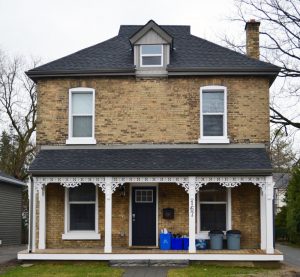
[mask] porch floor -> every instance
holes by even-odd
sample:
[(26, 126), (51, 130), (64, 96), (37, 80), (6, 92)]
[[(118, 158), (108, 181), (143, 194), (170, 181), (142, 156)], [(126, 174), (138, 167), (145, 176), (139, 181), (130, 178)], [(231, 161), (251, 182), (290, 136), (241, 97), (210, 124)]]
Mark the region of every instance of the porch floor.
[[(111, 254), (186, 254), (189, 252), (186, 250), (161, 250), (157, 248), (148, 249), (142, 248), (144, 249), (138, 249), (134, 248), (134, 249), (124, 247), (124, 248), (118, 247), (120, 248), (114, 247)], [(103, 248), (66, 248), (62, 249), (52, 249), (36, 250), (35, 254), (104, 254)], [(191, 253), (192, 255), (195, 254), (243, 254), (262, 255), (267, 253), (264, 250), (258, 249), (252, 249), (230, 250), (225, 249), (223, 250), (212, 250), (209, 249), (205, 250), (199, 250), (195, 253)], [(279, 250), (275, 250), (275, 253), (271, 255), (280, 255), (282, 254)], [(26, 253), (24, 250), (22, 253)]]

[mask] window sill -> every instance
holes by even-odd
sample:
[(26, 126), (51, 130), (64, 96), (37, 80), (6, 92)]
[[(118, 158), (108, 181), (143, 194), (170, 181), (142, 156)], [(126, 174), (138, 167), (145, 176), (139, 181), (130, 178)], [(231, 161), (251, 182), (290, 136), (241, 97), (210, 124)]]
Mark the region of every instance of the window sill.
[(66, 140), (66, 144), (72, 145), (77, 144), (96, 144), (96, 140), (93, 138), (70, 138)]
[(70, 232), (62, 234), (62, 239), (65, 240), (99, 240), (101, 239), (101, 235), (98, 233), (91, 231), (92, 232), (86, 231), (83, 232), (79, 231), (72, 231), (74, 232)]
[(225, 137), (205, 138), (201, 137), (203, 138), (199, 138), (198, 141), (199, 144), (220, 144), (218, 143), (223, 144), (228, 144), (230, 143), (229, 139)]

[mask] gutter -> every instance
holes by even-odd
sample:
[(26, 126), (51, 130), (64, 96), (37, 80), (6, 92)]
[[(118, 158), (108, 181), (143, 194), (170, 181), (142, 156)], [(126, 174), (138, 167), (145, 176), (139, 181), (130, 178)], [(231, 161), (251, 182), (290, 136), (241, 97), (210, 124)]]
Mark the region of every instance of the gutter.
[(112, 69), (114, 68), (108, 69), (110, 68), (106, 69), (84, 70), (51, 70), (47, 71), (45, 70), (41, 71), (37, 70), (30, 70), (25, 72), (26, 75), (31, 78), (38, 77), (42, 77), (73, 76), (94, 76), (101, 75), (99, 76), (112, 75), (129, 75), (133, 73), (135, 73), (135, 67), (128, 67), (130, 68)]
[(26, 186), (27, 185), (23, 182), (19, 181), (15, 179), (15, 180), (13, 179), (1, 176), (0, 177), (0, 181), (2, 181), (13, 184), (22, 186)]
[(35, 176), (89, 176), (87, 175), (94, 176), (142, 176), (140, 175), (149, 176), (188, 176), (192, 175), (199, 176), (220, 176), (224, 175), (241, 176), (245, 175), (256, 176), (268, 176), (272, 173), (272, 169), (257, 169), (253, 170), (249, 169), (233, 170), (229, 171), (225, 169), (226, 170), (30, 170), (31, 174)]

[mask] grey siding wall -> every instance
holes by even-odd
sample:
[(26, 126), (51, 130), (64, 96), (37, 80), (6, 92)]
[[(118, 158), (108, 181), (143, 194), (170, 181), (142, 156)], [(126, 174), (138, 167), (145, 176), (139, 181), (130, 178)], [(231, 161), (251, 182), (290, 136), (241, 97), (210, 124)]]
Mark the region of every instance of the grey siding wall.
[(7, 184), (0, 181), (0, 240), (2, 240), (2, 245), (22, 244), (21, 243), (22, 220), (21, 216), (22, 208), (22, 191), (23, 187), (12, 184)]

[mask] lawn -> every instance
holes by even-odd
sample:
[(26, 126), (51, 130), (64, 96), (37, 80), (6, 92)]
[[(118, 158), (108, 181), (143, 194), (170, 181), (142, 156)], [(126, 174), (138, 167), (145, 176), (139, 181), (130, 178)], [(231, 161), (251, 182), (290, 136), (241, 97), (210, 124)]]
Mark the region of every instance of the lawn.
[[(205, 265), (195, 264), (185, 268), (175, 269), (170, 269), (168, 272), (168, 277), (200, 277), (204, 276), (206, 277), (211, 276), (215, 277), (232, 276), (253, 276), (257, 275), (266, 276), (272, 276), (274, 271), (272, 271), (260, 268), (242, 267), (217, 266), (215, 265)], [(267, 274), (272, 272), (272, 275)]]
[(124, 270), (110, 267), (105, 263), (101, 262), (86, 262), (84, 263), (38, 263), (33, 265), (29, 267), (22, 267), (19, 265), (10, 269), (4, 273), (1, 277), (38, 277), (52, 277), (56, 276), (63, 277), (101, 277), (117, 277), (122, 276)]

